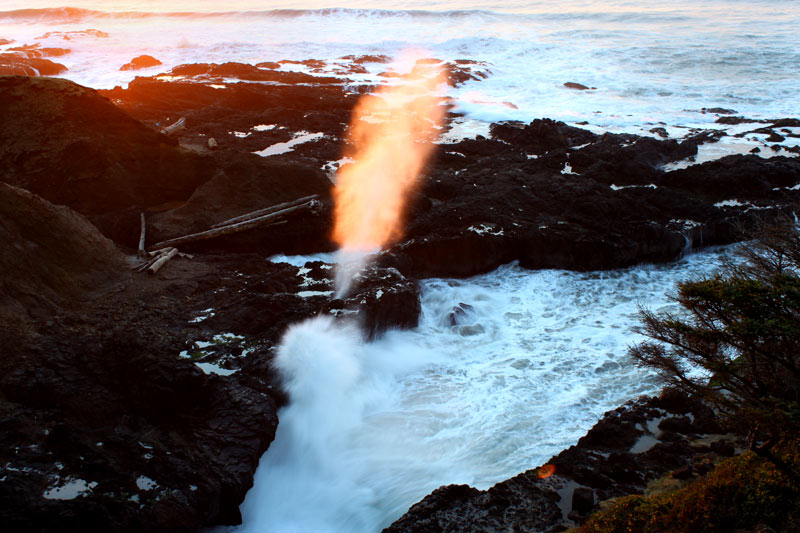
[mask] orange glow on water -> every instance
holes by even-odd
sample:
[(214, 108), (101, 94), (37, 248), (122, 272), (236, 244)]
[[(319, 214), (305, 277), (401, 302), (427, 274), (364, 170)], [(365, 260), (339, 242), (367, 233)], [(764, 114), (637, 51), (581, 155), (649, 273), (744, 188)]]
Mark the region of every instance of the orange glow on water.
[(440, 67), (418, 63), (395, 84), (380, 88), (376, 93), (362, 97), (353, 111), (349, 132), (350, 150), (344, 154), (355, 162), (345, 166), (337, 173), (337, 184), (334, 190), (335, 205), (333, 239), (345, 252), (362, 253), (377, 250), (401, 237), (407, 197), (417, 183), (419, 175), (435, 149), (433, 142), (439, 136), (446, 110), (434, 92), (444, 80)]

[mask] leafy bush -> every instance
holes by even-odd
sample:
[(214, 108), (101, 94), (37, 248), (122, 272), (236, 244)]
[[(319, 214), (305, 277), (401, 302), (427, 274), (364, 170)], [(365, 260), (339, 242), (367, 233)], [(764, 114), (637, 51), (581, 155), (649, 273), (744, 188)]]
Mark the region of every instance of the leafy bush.
[[(753, 530), (758, 526), (768, 526), (778, 531), (800, 531), (800, 488), (770, 461), (762, 458), (751, 452), (725, 461), (706, 477), (696, 480), (684, 488), (669, 493), (649, 497), (635, 495), (618, 498), (607, 508), (594, 514), (578, 531), (584, 533), (625, 532), (647, 533), (700, 532), (729, 532), (739, 529)], [(800, 465), (800, 458), (796, 446), (783, 448), (779, 454), (782, 460), (796, 468)]]

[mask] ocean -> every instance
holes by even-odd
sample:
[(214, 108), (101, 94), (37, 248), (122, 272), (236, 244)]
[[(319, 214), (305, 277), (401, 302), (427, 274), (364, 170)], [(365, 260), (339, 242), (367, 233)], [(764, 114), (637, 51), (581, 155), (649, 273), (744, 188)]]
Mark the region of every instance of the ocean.
[[(677, 0), (662, 2), (639, 0), (584, 0), (509, 2), (501, 5), (477, 1), (455, 2), (371, 2), (368, 10), (353, 2), (215, 1), (211, 0), (163, 2), (154, 0), (122, 1), (80, 0), (61, 8), (46, 0), (5, 0), (0, 3), (0, 38), (15, 40), (1, 49), (22, 44), (69, 47), (73, 52), (57, 59), (71, 69), (64, 76), (95, 89), (127, 84), (135, 75), (152, 75), (184, 63), (237, 61), (251, 63), (264, 61), (318, 59), (333, 61), (349, 54), (385, 54), (393, 57), (406, 48), (419, 48), (442, 60), (467, 59), (486, 62), (491, 75), (485, 80), (469, 82), (451, 94), (462, 113), (478, 121), (523, 120), (545, 117), (572, 122), (587, 122), (600, 130), (642, 132), (658, 125), (687, 128), (713, 126), (714, 114), (704, 113), (703, 108), (722, 107), (753, 118), (777, 118), (797, 115), (800, 105), (800, 5), (796, 0)], [(119, 71), (121, 66), (142, 53), (160, 59), (165, 65), (141, 71)], [(98, 29), (109, 36), (50, 33)], [(577, 91), (563, 88), (565, 82), (581, 83), (597, 90)], [(373, 72), (354, 81), (373, 82), (382, 65), (373, 65)]]
[[(277, 438), (261, 461), (253, 487), (242, 506), (244, 523), (235, 531), (299, 531), (374, 532), (391, 523), (428, 493), (442, 484), (467, 483), (482, 489), (541, 463), (576, 442), (608, 410), (642, 394), (656, 394), (660, 383), (626, 357), (626, 347), (642, 339), (630, 330), (638, 323), (638, 303), (659, 311), (676, 309), (669, 297), (680, 280), (712, 273), (729, 250), (712, 250), (686, 257), (673, 264), (604, 272), (527, 271), (513, 264), (467, 280), (434, 279), (421, 282), (422, 316), (418, 329), (390, 332), (380, 340), (364, 344), (354, 332), (319, 319), (293, 327), (282, 344), (278, 370), (286, 377), (292, 403), (281, 411)], [(443, 60), (466, 59), (485, 62), (488, 78), (453, 89), (449, 95), (466, 119), (460, 134), (484, 133), (492, 121), (552, 118), (598, 131), (645, 133), (660, 125), (677, 138), (696, 128), (721, 128), (710, 108), (724, 108), (752, 118), (799, 117), (800, 109), (800, 3), (796, 0), (612, 0), (516, 1), (500, 5), (482, 2), (371, 2), (369, 10), (350, 2), (175, 1), (74, 1), (66, 8), (41, 0), (0, 0), (0, 39), (12, 39), (0, 51), (23, 44), (71, 48), (71, 53), (54, 59), (70, 68), (63, 76), (96, 89), (127, 85), (136, 75), (155, 75), (183, 63), (322, 59), (333, 65), (343, 56), (365, 54), (396, 55), (411, 47)], [(118, 69), (140, 53), (161, 59), (163, 66), (132, 72)], [(459, 303), (470, 306), (464, 323), (452, 326), (446, 318)], [(370, 72), (353, 77), (354, 83), (375, 83), (382, 65), (368, 65)], [(581, 92), (563, 87), (569, 81), (597, 88)], [(311, 257), (273, 258), (301, 265)], [(731, 146), (719, 143), (718, 158)]]

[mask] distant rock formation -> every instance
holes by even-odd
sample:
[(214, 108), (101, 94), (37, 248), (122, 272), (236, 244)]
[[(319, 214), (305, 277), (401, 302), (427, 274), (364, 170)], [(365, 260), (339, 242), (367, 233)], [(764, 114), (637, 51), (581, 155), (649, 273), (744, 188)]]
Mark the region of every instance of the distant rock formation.
[(66, 66), (40, 57), (33, 57), (24, 52), (15, 52), (11, 53), (0, 53), (0, 75), (42, 76), (56, 76), (68, 70)]
[(137, 70), (157, 66), (163, 64), (160, 60), (148, 55), (142, 55), (135, 57), (128, 63), (124, 65), (120, 68), (121, 71), (132, 70)]
[(564, 82), (563, 86), (570, 89), (581, 90), (596, 90), (596, 87), (591, 87), (575, 82)]

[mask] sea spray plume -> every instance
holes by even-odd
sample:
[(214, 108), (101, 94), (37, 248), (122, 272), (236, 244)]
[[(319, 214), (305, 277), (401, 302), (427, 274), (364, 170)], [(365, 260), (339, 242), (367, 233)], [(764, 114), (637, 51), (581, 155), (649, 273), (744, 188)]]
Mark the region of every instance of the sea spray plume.
[[(338, 171), (334, 196), (335, 202), (333, 239), (340, 247), (340, 263), (336, 278), (336, 297), (343, 297), (347, 293), (355, 275), (365, 264), (367, 255), (398, 239), (401, 235), (407, 197), (418, 181), (419, 174), (435, 149), (433, 142), (437, 138), (445, 116), (445, 108), (435, 93), (445, 80), (440, 66), (417, 62), (393, 84), (383, 86), (374, 93), (361, 98), (354, 109), (348, 134), (349, 147), (344, 154), (356, 161)], [(401, 59), (408, 63), (409, 57), (420, 57), (419, 52), (409, 52)]]
[[(290, 404), (281, 411), (276, 438), (263, 458), (256, 473), (254, 487), (241, 507), (246, 526), (241, 531), (275, 531), (279, 532), (330, 531), (334, 524), (348, 531), (373, 531), (379, 520), (364, 504), (375, 500), (370, 488), (361, 484), (360, 463), (354, 460), (349, 437), (362, 422), (366, 396), (358, 385), (363, 373), (361, 358), (363, 347), (361, 332), (353, 325), (325, 316), (319, 316), (291, 326), (283, 337), (274, 363), (290, 396)], [(349, 501), (342, 501), (342, 493), (350, 496)]]

